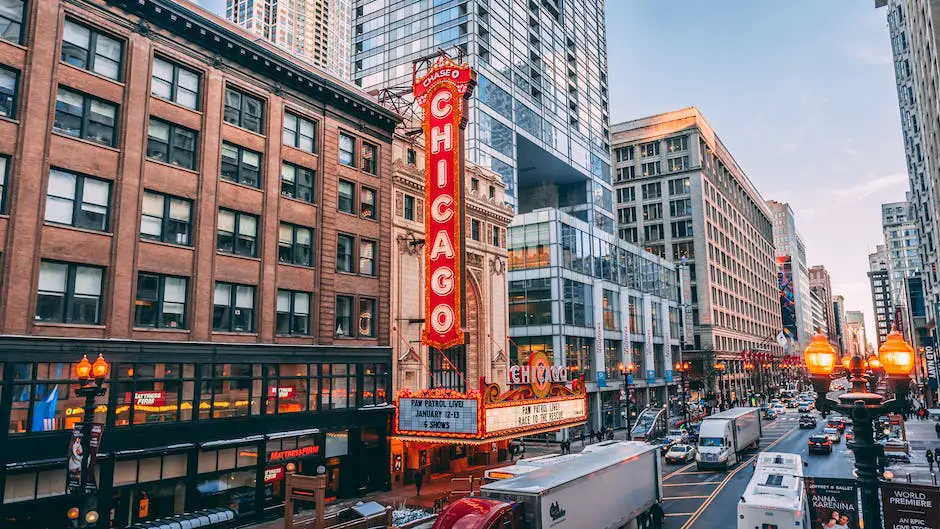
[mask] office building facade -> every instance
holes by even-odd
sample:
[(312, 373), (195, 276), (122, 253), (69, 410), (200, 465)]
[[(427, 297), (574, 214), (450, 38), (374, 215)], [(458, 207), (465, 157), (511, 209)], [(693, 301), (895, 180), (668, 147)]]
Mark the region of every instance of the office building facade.
[(270, 42), (307, 62), (344, 80), (348, 80), (350, 76), (352, 37), (352, 0), (226, 0), (225, 17), (243, 29)]
[[(282, 505), (287, 464), (306, 475), (326, 468), (328, 497), (346, 497), (389, 487), (388, 445), (392, 362), (389, 313), (392, 133), (400, 118), (353, 87), (338, 83), (275, 47), (255, 42), (229, 23), (195, 7), (169, 0), (33, 0), (22, 3), (22, 27), (0, 36), (0, 76), (12, 71), (16, 89), (0, 115), (0, 173), (3, 177), (0, 314), (0, 422), (9, 426), (0, 433), (0, 523), (5, 528), (67, 527), (66, 513), (74, 499), (65, 496), (66, 447), (85, 400), (74, 396), (76, 362), (103, 353), (113, 366), (94, 416), (104, 427), (98, 458), (99, 513), (114, 513), (115, 528), (203, 508), (228, 506), (248, 520)], [(353, 254), (337, 252), (342, 238), (353, 239)]]
[(809, 294), (809, 281), (805, 245), (796, 228), (795, 216), (789, 204), (770, 200), (768, 205), (773, 215), (774, 244), (776, 253), (778, 284), (781, 294), (781, 311), (784, 331), (790, 338), (793, 348), (797, 353), (808, 345), (813, 333), (812, 312)]
[(859, 356), (866, 357), (870, 346), (867, 337), (863, 311), (845, 311), (846, 321), (845, 325), (846, 333), (846, 349), (845, 354), (849, 356)]
[[(701, 385), (704, 381), (716, 391), (719, 381), (738, 384), (747, 378), (741, 353), (748, 350), (779, 355), (784, 352), (774, 339), (781, 328), (771, 213), (764, 200), (698, 110), (689, 108), (614, 125), (612, 134), (618, 237), (665, 259), (688, 266), (691, 286), (689, 304), (695, 339), (688, 347), (693, 364), (695, 382)], [(728, 368), (721, 372), (712, 369), (719, 359)]]
[(506, 187), (505, 200), (521, 213), (544, 207), (555, 207), (608, 232), (613, 232), (612, 195), (609, 154), (607, 72), (604, 8), (601, 0), (550, 0), (539, 2), (520, 0), (469, 0), (393, 2), (358, 0), (354, 11), (353, 81), (367, 91), (386, 89), (403, 95), (411, 92), (413, 60), (436, 54), (439, 49), (462, 57), (477, 73), (477, 85), (470, 101), (466, 134), (467, 161), (500, 174)]
[(809, 268), (809, 283), (811, 292), (815, 292), (821, 303), (824, 316), (827, 337), (830, 343), (834, 345), (838, 345), (838, 332), (836, 327), (831, 280), (830, 276), (826, 268), (820, 264)]
[(883, 343), (891, 329), (891, 326), (894, 319), (894, 313), (891, 290), (891, 283), (889, 273), (885, 270), (872, 270), (867, 273), (871, 288), (875, 322), (878, 344)]
[(846, 347), (846, 328), (845, 303), (843, 295), (833, 295), (833, 311), (837, 338), (840, 352), (845, 355)]
[(621, 369), (632, 363), (635, 367), (630, 395), (636, 409), (666, 406), (674, 395), (668, 388), (679, 381), (671, 366), (680, 359), (681, 328), (676, 268), (672, 263), (652, 255), (605, 232), (592, 231), (586, 222), (554, 209), (548, 208), (516, 216), (508, 230), (510, 365), (523, 365), (531, 353), (541, 351), (554, 359), (554, 365), (566, 366), (569, 379), (584, 377), (588, 391), (588, 429), (624, 426), (622, 389), (626, 390)]
[[(910, 187), (908, 201), (912, 207), (908, 221), (916, 224), (919, 240), (919, 258), (932, 319), (940, 305), (940, 280), (938, 267), (940, 236), (940, 129), (940, 74), (937, 52), (940, 41), (935, 24), (936, 16), (940, 16), (940, 4), (935, 0), (875, 0), (875, 8), (885, 8), (895, 69), (900, 114)], [(892, 288), (896, 290), (903, 283), (903, 277), (892, 277)], [(906, 257), (909, 247), (901, 247)]]
[(812, 313), (812, 321), (814, 332), (818, 331), (824, 334), (828, 334), (828, 330), (825, 312), (825, 306), (817, 290), (810, 289), (810, 297)]
[(893, 300), (902, 303), (906, 296), (903, 291), (905, 278), (921, 273), (920, 243), (919, 228), (916, 220), (912, 214), (911, 204), (907, 201), (882, 204), (881, 208), (885, 253), (891, 282), (890, 287)]

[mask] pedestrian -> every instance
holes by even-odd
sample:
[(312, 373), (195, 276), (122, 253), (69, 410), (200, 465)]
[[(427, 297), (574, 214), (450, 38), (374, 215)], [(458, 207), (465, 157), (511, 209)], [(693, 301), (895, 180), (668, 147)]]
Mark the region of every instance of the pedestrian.
[(931, 472), (933, 472), (934, 458), (935, 460), (934, 452), (933, 452), (928, 448), (926, 451), (926, 459), (928, 463), (930, 473)]
[(663, 522), (665, 517), (665, 513), (659, 503), (655, 503), (650, 509), (651, 520), (651, 524), (654, 529), (663, 529)]
[(940, 422), (938, 422), (935, 426), (935, 431), (937, 435), (938, 438), (940, 438)]
[(417, 497), (421, 495), (421, 488), (422, 488), (425, 475), (425, 470), (422, 468), (416, 471), (414, 476), (416, 489), (417, 493)]

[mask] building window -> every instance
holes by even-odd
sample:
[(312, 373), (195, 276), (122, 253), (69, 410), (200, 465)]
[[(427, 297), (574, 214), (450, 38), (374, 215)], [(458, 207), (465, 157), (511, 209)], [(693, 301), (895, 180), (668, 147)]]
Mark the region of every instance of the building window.
[(264, 104), (261, 99), (246, 94), (240, 91), (227, 87), (225, 93), (225, 99), (224, 118), (225, 122), (235, 125), (262, 135)]
[(354, 236), (345, 234), (337, 234), (336, 270), (340, 272), (354, 273), (354, 246), (355, 240)]
[(354, 299), (352, 296), (340, 295), (336, 295), (335, 320), (336, 324), (335, 333), (336, 337), (354, 337), (354, 330), (352, 327), (352, 316)]
[(254, 332), (254, 304), (255, 290), (254, 286), (216, 282), (214, 292), (213, 331), (242, 332)]
[(563, 294), (564, 316), (564, 323), (569, 325), (586, 326), (588, 327), (593, 326), (593, 296), (590, 285), (588, 285), (567, 279), (563, 279), (563, 284), (564, 290)]
[(145, 190), (143, 199), (140, 232), (142, 238), (157, 241), (188, 246), (191, 244), (190, 236), (191, 232), (191, 215), (192, 203), (187, 200)]
[(377, 174), (377, 167), (378, 147), (368, 143), (362, 142), (362, 162), (361, 169), (365, 172), (375, 175)]
[(694, 242), (687, 242), (673, 243), (673, 260), (678, 261), (684, 258), (687, 259), (693, 259), (695, 255), (694, 246)]
[(661, 203), (655, 203), (643, 205), (643, 216), (644, 220), (657, 220), (662, 219), (663, 215), (663, 209)]
[(623, 162), (630, 161), (634, 160), (634, 147), (632, 146), (623, 147), (615, 148), (614, 151), (616, 162)]
[(660, 175), (661, 171), (661, 163), (658, 161), (654, 162), (642, 163), (642, 174), (644, 177)]
[(257, 188), (261, 187), (261, 154), (223, 141), (221, 152), (221, 179)]
[(354, 137), (341, 132), (339, 134), (339, 162), (343, 165), (354, 167), (356, 166), (355, 157), (355, 143), (356, 141)]
[(688, 156), (682, 156), (682, 157), (667, 159), (667, 168), (668, 172), (676, 172), (686, 170), (689, 168), (689, 160)]
[(285, 162), (283, 162), (281, 176), (281, 194), (285, 196), (304, 201), (310, 203), (314, 203), (314, 194), (315, 172), (312, 170)]
[(690, 180), (687, 176), (686, 178), (681, 178), (668, 181), (669, 194), (672, 196), (676, 195), (689, 194), (691, 191)]
[(619, 224), (628, 224), (636, 222), (636, 207), (631, 207), (629, 208), (622, 208), (617, 210), (618, 220)]
[(692, 226), (692, 220), (683, 220), (685, 221), (672, 222), (671, 224), (672, 238), (685, 237), (691, 237), (693, 233)]
[(94, 325), (100, 323), (103, 268), (86, 266), (70, 263), (43, 261), (40, 265), (38, 288), (38, 297), (35, 316), (35, 321)]
[(359, 273), (363, 275), (372, 276), (376, 276), (377, 272), (375, 259), (376, 255), (377, 243), (374, 241), (362, 239), (359, 246)]
[(692, 214), (692, 210), (691, 199), (682, 199), (670, 201), (670, 215), (673, 217), (686, 216)]
[(641, 156), (645, 157), (656, 156), (660, 155), (660, 145), (658, 141), (654, 141), (656, 142), (652, 142), (641, 144), (640, 145)]
[(8, 40), (19, 44), (21, 37), (22, 21), (25, 10), (25, 0), (0, 0), (0, 39)]
[(475, 241), (481, 241), (481, 222), (475, 219), (471, 219), (471, 239)]
[(636, 227), (631, 227), (627, 228), (618, 230), (618, 234), (621, 239), (629, 243), (633, 243), (634, 244), (638, 242), (638, 231)]
[(197, 109), (199, 97), (199, 74), (158, 57), (154, 57), (151, 90), (151, 95), (173, 102), (190, 109)]
[[(6, 68), (0, 67), (0, 116), (14, 118), (16, 110), (16, 103), (18, 74), (14, 71)], [(0, 21), (4, 20), (1, 13), (0, 15)]]
[(574, 336), (565, 336), (565, 364), (568, 371), (569, 378), (580, 378), (583, 374), (587, 380), (591, 375), (593, 351), (593, 340), (589, 338), (578, 337)]
[(635, 179), (636, 173), (635, 166), (631, 165), (630, 166), (620, 167), (616, 169), (617, 173), (616, 181), (618, 182), (627, 181)]
[(629, 332), (633, 334), (641, 334), (644, 332), (643, 317), (641, 298), (633, 296), (630, 296), (628, 300), (629, 320)]
[(117, 111), (117, 106), (111, 103), (64, 88), (59, 86), (57, 93), (53, 129), (57, 132), (109, 146), (114, 146)]
[(669, 138), (665, 140), (666, 146), (666, 151), (669, 153), (685, 151), (688, 149), (688, 136), (680, 136), (678, 137)]
[(346, 213), (355, 214), (354, 204), (355, 188), (355, 184), (345, 180), (339, 180), (338, 185), (338, 202), (337, 207), (338, 211)]
[(631, 187), (618, 188), (616, 191), (617, 193), (617, 200), (618, 204), (623, 203), (629, 203), (635, 201), (635, 188), (631, 186)]
[(5, 214), (7, 211), (6, 197), (7, 193), (6, 192), (8, 187), (7, 184), (9, 176), (9, 158), (5, 156), (0, 156), (0, 214)]
[(415, 197), (404, 193), (403, 206), (403, 215), (406, 220), (415, 221)]
[(492, 226), (492, 245), (496, 247), (500, 247), (500, 228), (497, 226)]
[(107, 181), (76, 174), (56, 169), (50, 169), (45, 215), (46, 221), (97, 231), (107, 231), (108, 227), (111, 183)]
[(359, 302), (358, 333), (359, 338), (374, 338), (376, 335), (376, 299), (360, 297)]
[(187, 278), (160, 275), (140, 272), (137, 278), (137, 292), (135, 304), (135, 327), (171, 328), (186, 329), (186, 320)]
[(549, 223), (540, 223), (509, 228), (508, 240), (509, 258), (509, 270), (546, 267), (550, 265), (549, 234)]
[(96, 73), (113, 80), (119, 80), (121, 76), (122, 46), (121, 42), (100, 32), (78, 24), (66, 18), (64, 25), (61, 60), (76, 67)]
[(364, 218), (374, 220), (377, 218), (377, 191), (372, 188), (361, 186), (360, 191), (360, 215)]
[(279, 240), (278, 244), (279, 250), (279, 262), (293, 264), (303, 266), (313, 266), (313, 250), (312, 241), (313, 229), (284, 223), (281, 223), (279, 229)]
[(174, 165), (191, 170), (195, 169), (196, 161), (196, 141), (197, 133), (192, 130), (160, 120), (151, 117), (149, 121), (148, 130), (147, 157), (153, 160)]
[(416, 165), (416, 153), (415, 149), (409, 148), (407, 151), (407, 164), (410, 165)]
[(662, 196), (661, 183), (655, 182), (656, 183), (643, 184), (641, 188), (642, 194), (642, 199), (645, 200), (659, 198)]
[(276, 319), (276, 333), (280, 335), (310, 335), (310, 308), (311, 294), (306, 292), (277, 290)]
[(283, 141), (284, 144), (310, 153), (316, 153), (316, 122), (298, 116), (290, 112), (286, 112), (284, 120)]
[(621, 318), (620, 307), (620, 298), (618, 292), (603, 289), (603, 325), (605, 330), (614, 331), (619, 331), (621, 327), (620, 318)]
[(257, 257), (257, 229), (258, 217), (249, 214), (228, 210), (220, 209), (218, 215), (217, 248), (220, 252), (249, 257)]
[(509, 326), (550, 325), (552, 322), (552, 312), (551, 279), (534, 279), (510, 281), (508, 286), (509, 298)]
[(661, 241), (664, 237), (664, 230), (662, 224), (654, 224), (650, 225), (644, 226), (644, 237), (646, 242), (653, 241)]

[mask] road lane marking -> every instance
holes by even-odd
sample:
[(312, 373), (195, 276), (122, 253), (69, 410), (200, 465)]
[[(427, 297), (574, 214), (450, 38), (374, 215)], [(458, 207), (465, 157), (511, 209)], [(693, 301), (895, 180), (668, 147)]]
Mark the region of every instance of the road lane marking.
[(664, 477), (663, 476), (663, 480), (665, 480), (675, 475), (680, 473), (684, 470), (690, 468), (695, 465), (693, 464), (695, 463), (691, 463), (687, 465), (676, 470)]
[(739, 472), (750, 465), (760, 452), (769, 449), (785, 438), (799, 428), (793, 427), (785, 434), (779, 437), (771, 443), (765, 449), (760, 449), (746, 460), (741, 462), (737, 468), (729, 472), (725, 479), (720, 482), (720, 486), (715, 489), (689, 519), (682, 525), (681, 529), (689, 529), (692, 525), (700, 516), (703, 511), (710, 505), (714, 498), (722, 491), (724, 486)]
[(666, 513), (665, 516), (668, 517), (690, 516), (694, 514), (695, 513)]
[(699, 482), (697, 483), (681, 483), (663, 484), (663, 487), (674, 487), (691, 486), (714, 485), (718, 485), (718, 482)]
[(705, 499), (711, 497), (706, 495), (705, 495), (702, 495), (698, 496), (684, 496), (668, 497), (664, 497), (661, 499), (666, 500), (672, 500), (695, 499)]

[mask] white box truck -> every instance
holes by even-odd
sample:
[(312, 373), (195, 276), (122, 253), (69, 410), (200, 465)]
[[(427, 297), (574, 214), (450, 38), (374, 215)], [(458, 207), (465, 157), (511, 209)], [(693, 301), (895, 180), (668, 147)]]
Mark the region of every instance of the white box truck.
[(706, 417), (701, 423), (696, 458), (696, 469), (712, 469), (716, 468), (726, 470), (739, 461), (744, 451), (750, 448), (757, 448), (762, 431), (760, 420), (760, 408), (749, 408), (734, 408)]
[(661, 465), (657, 448), (640, 442), (623, 442), (592, 453), (582, 453), (578, 458), (532, 470), (520, 476), (482, 485), (479, 497), (464, 498), (451, 504), (438, 518), (432, 529), (501, 529), (509, 526), (515, 529), (617, 529), (623, 527), (636, 528), (636, 518), (662, 499)]

